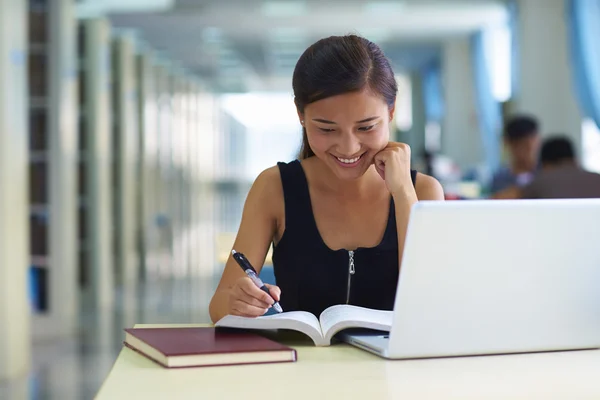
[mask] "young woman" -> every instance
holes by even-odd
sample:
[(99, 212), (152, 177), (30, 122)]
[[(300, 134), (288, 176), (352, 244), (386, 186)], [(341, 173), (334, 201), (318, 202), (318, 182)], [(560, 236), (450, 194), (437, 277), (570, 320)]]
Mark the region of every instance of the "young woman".
[[(303, 144), (300, 159), (267, 169), (259, 175), (248, 194), (234, 248), (245, 255), (258, 272), (272, 242), (274, 271), (278, 286), (270, 286), (271, 295), (277, 300), (285, 311), (302, 310), (311, 312), (317, 316), (326, 308), (335, 304), (351, 304), (370, 308), (392, 310), (411, 205), (420, 200), (443, 200), (443, 189), (434, 178), (410, 169), (410, 149), (406, 144), (389, 141), (389, 123), (393, 119), (397, 86), (390, 63), (377, 45), (361, 37), (351, 35), (323, 39), (310, 46), (299, 59), (293, 75), (295, 103), (303, 133)], [(273, 299), (254, 285), (230, 256), (209, 308), (211, 319), (216, 321), (228, 314), (255, 317), (263, 315), (273, 303)]]

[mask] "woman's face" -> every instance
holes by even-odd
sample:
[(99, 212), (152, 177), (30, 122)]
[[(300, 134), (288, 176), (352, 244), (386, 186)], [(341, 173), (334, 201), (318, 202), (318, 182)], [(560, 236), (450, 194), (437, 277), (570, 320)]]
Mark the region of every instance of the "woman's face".
[(310, 147), (318, 158), (322, 160), (341, 179), (355, 179), (361, 177), (371, 165), (376, 154), (388, 145), (389, 137), (389, 122), (392, 118), (394, 110), (389, 108), (383, 98), (364, 90), (359, 92), (348, 93), (327, 98), (307, 105), (301, 118), (304, 122)]

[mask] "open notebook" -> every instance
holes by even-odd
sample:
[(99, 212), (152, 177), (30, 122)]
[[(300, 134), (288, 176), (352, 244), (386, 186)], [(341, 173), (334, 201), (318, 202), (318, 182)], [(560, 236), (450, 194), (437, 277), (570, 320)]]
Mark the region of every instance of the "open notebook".
[(386, 331), (390, 331), (394, 312), (370, 309), (349, 305), (335, 305), (324, 310), (318, 319), (312, 313), (301, 311), (284, 312), (280, 314), (251, 318), (228, 315), (219, 320), (215, 325), (222, 327), (269, 330), (274, 329), (287, 329), (302, 332), (311, 338), (317, 346), (327, 346), (331, 344), (331, 340), (336, 333), (349, 328), (362, 328)]

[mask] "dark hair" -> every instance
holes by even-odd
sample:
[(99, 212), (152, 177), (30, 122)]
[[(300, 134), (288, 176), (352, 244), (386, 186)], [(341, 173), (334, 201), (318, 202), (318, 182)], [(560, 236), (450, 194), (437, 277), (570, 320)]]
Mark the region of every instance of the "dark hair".
[[(366, 88), (383, 97), (390, 108), (395, 104), (397, 91), (396, 79), (390, 63), (379, 46), (364, 38), (354, 35), (333, 36), (319, 40), (308, 48), (301, 56), (296, 65), (293, 75), (294, 102), (302, 115), (306, 106), (311, 103), (333, 96), (350, 92), (359, 91)], [(299, 158), (303, 159), (315, 155), (309, 145), (305, 128), (303, 128), (303, 141)]]
[(565, 136), (555, 136), (545, 140), (540, 151), (540, 160), (541, 164), (554, 164), (566, 161), (574, 160), (575, 154), (571, 140)]
[(539, 126), (538, 121), (534, 117), (526, 115), (519, 115), (510, 119), (507, 123), (505, 128), (504, 137), (509, 141), (515, 141), (537, 135)]

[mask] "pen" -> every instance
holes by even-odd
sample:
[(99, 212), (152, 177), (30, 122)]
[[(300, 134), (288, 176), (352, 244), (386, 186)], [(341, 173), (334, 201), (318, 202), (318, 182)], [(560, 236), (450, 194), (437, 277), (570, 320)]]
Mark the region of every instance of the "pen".
[[(258, 276), (255, 270), (245, 256), (241, 253), (232, 250), (232, 255), (236, 262), (237, 262), (247, 275), (257, 287), (265, 292), (272, 298), (269, 290), (267, 287)], [(272, 306), (278, 313), (282, 313), (283, 311), (280, 305), (276, 300)]]

